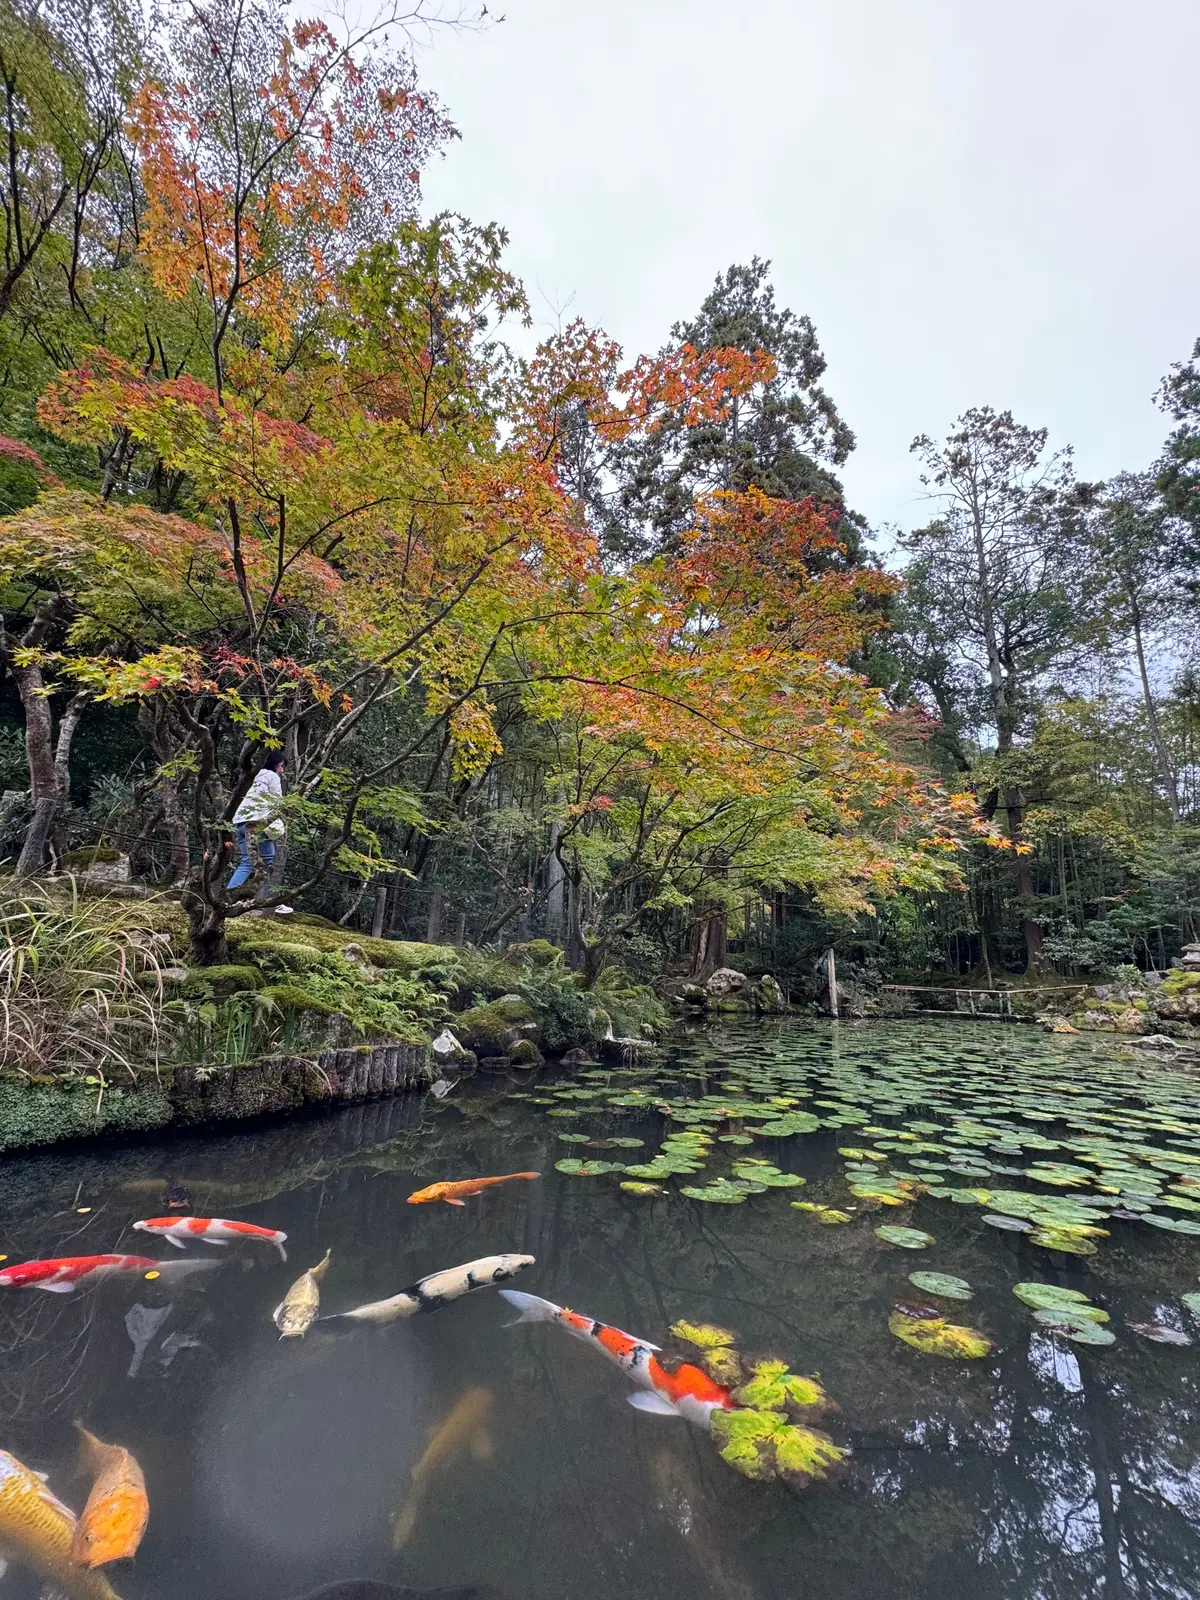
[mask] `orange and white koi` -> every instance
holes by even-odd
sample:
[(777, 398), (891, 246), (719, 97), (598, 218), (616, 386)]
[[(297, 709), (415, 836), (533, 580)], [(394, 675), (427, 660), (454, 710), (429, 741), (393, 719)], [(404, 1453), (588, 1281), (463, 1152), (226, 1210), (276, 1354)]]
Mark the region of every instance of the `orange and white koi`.
[(143, 1473), (135, 1457), (124, 1447), (106, 1444), (76, 1422), (80, 1437), (79, 1470), (94, 1479), (90, 1495), (73, 1533), (72, 1556), (77, 1564), (93, 1569), (113, 1561), (133, 1558), (142, 1541), (150, 1514)]
[(522, 1172), (505, 1175), (465, 1180), (438, 1182), (408, 1196), (408, 1204), (419, 1204), (440, 1201), (457, 1206), (463, 1206), (467, 1198), (477, 1196), (486, 1188), (516, 1180), (536, 1180), (542, 1175), (537, 1172)]
[(65, 1294), (80, 1288), (92, 1286), (104, 1278), (123, 1274), (142, 1273), (156, 1269), (161, 1265), (156, 1260), (128, 1254), (101, 1255), (41, 1260), (17, 1264), (0, 1271), (0, 1287), (33, 1287), (49, 1292)]
[(706, 1428), (713, 1411), (736, 1409), (729, 1392), (698, 1367), (685, 1362), (670, 1372), (658, 1361), (659, 1347), (533, 1295), (503, 1288), (498, 1292), (521, 1312), (520, 1322), (556, 1322), (573, 1336), (593, 1345), (624, 1371), (642, 1392), (629, 1396), (631, 1406), (653, 1414), (679, 1416)]
[(287, 1257), (284, 1245), (288, 1235), (284, 1232), (260, 1227), (252, 1224), (216, 1218), (180, 1217), (167, 1216), (138, 1221), (132, 1224), (134, 1229), (147, 1232), (166, 1239), (177, 1248), (184, 1249), (187, 1242), (199, 1240), (217, 1245), (246, 1240), (257, 1240), (273, 1244), (286, 1262)]

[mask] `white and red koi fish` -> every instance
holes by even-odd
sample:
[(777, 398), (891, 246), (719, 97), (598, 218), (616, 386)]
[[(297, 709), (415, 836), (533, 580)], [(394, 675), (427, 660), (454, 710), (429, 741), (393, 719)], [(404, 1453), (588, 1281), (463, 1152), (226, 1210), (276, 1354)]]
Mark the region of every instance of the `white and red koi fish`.
[(706, 1428), (713, 1411), (736, 1409), (729, 1392), (700, 1368), (685, 1362), (670, 1372), (658, 1360), (659, 1347), (533, 1295), (503, 1288), (498, 1292), (521, 1312), (520, 1321), (556, 1322), (572, 1335), (593, 1345), (623, 1370), (642, 1392), (629, 1396), (631, 1406), (654, 1414), (679, 1416)]
[(41, 1260), (17, 1264), (0, 1271), (0, 1287), (34, 1287), (45, 1291), (63, 1294), (92, 1285), (107, 1277), (156, 1270), (161, 1264), (154, 1259), (125, 1254), (99, 1255)]
[(211, 1244), (221, 1245), (244, 1240), (256, 1240), (273, 1244), (286, 1262), (287, 1257), (284, 1245), (287, 1236), (284, 1232), (237, 1221), (214, 1218), (166, 1216), (134, 1222), (133, 1228), (166, 1239), (178, 1249), (185, 1249), (188, 1241), (202, 1240)]

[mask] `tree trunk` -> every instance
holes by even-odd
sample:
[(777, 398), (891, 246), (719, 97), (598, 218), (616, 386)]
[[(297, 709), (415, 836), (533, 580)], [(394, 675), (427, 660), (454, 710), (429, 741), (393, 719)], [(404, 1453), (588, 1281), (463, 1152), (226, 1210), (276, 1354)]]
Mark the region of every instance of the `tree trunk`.
[(383, 937), (388, 897), (388, 886), (381, 882), (376, 887), (371, 932), (371, 936), (376, 939)]
[(565, 878), (562, 864), (558, 854), (558, 846), (561, 835), (561, 824), (553, 821), (550, 825), (550, 846), (547, 864), (547, 930), (549, 941), (560, 946), (563, 942), (565, 913)]
[(727, 915), (723, 909), (710, 908), (701, 921), (694, 926), (692, 938), (691, 963), (689, 975), (694, 982), (703, 983), (717, 970), (727, 965), (728, 945)]
[(191, 951), (197, 965), (208, 966), (224, 964), (228, 958), (228, 948), (226, 940), (226, 920), (224, 911), (208, 902), (195, 884), (191, 883), (181, 897), (181, 906), (188, 918)]
[[(1029, 916), (1030, 903), (1034, 894), (1034, 885), (1031, 859), (1026, 853), (1016, 856), (1016, 886), (1018, 899), (1022, 902), (1022, 917), (1021, 924), (1026, 946), (1026, 970), (1033, 973), (1040, 970), (1044, 936), (1042, 927)], [(1023, 840), (1024, 795), (1019, 788), (1009, 788), (1004, 791), (1004, 804), (1007, 820), (1007, 831), (1015, 849)]]
[(1136, 656), (1148, 724), (1160, 771), (1173, 824), (1179, 822), (1179, 803), (1177, 781), (1168, 746), (1162, 731), (1149, 681), (1144, 649), (1140, 608), (1131, 594), (1131, 612)]
[(432, 887), (428, 919), (426, 931), (426, 943), (435, 944), (440, 941), (443, 909), (443, 886), (439, 883), (434, 883)]

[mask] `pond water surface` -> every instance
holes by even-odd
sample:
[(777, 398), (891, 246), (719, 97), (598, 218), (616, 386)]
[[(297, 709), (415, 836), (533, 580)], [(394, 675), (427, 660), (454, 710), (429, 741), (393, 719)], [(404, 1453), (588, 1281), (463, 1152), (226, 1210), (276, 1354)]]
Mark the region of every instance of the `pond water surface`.
[[(134, 1564), (108, 1569), (121, 1600), (291, 1600), (334, 1580), (371, 1578), (421, 1590), (478, 1584), (504, 1600), (736, 1600), (1193, 1596), (1200, 1587), (1200, 1323), (1182, 1299), (1200, 1288), (1200, 1236), (1170, 1225), (1189, 1218), (1188, 1167), (1200, 1158), (1200, 1082), (1106, 1042), (1058, 1041), (1027, 1028), (943, 1023), (816, 1025), (795, 1021), (699, 1032), (676, 1043), (664, 1068), (572, 1077), (558, 1069), (460, 1082), (443, 1102), (413, 1096), (231, 1133), (8, 1157), (0, 1165), (0, 1250), (10, 1261), (121, 1250), (175, 1257), (129, 1224), (161, 1213), (165, 1180), (186, 1184), (197, 1211), (287, 1230), (288, 1263), (267, 1245), (194, 1248), (221, 1266), (191, 1279), (129, 1277), (70, 1295), (0, 1289), (0, 1442), (78, 1509), (87, 1491), (72, 1475), (75, 1418), (139, 1457), (152, 1501), (149, 1533)], [(321, 1308), (330, 1313), (393, 1294), (432, 1270), (511, 1250), (537, 1257), (514, 1285), (661, 1343), (676, 1318), (711, 1321), (822, 1381), (840, 1409), (825, 1425), (852, 1454), (843, 1477), (800, 1493), (738, 1477), (699, 1428), (630, 1409), (626, 1376), (555, 1326), (519, 1326), (493, 1289), (382, 1330), (317, 1326), (302, 1340), (279, 1341), (270, 1315), (291, 1282), (331, 1249)], [(891, 1166), (964, 1191), (1088, 1196), (1107, 1235), (1090, 1255), (1065, 1254), (982, 1222), (988, 1206), (944, 1193), (891, 1209), (851, 1193), (860, 1148), (892, 1134)], [(715, 1118), (720, 1099), (772, 1094), (835, 1126), (715, 1147), (702, 1176), (671, 1176), (661, 1197), (623, 1193), (619, 1171), (589, 1178), (555, 1170), (563, 1158), (647, 1162), (663, 1141), (665, 1095), (681, 1124), (737, 1134), (749, 1118)], [(889, 1333), (888, 1316), (914, 1270), (954, 1273), (970, 1282), (974, 1298), (942, 1309), (996, 1341), (994, 1355), (956, 1363), (917, 1353)], [(1079, 1288), (1109, 1314), (1113, 1345), (1084, 1348), (1038, 1325), (1011, 1289), (1026, 1280)], [(808, 1180), (723, 1205), (684, 1197), (749, 1155)], [(544, 1176), (495, 1188), (461, 1207), (405, 1203), (426, 1183), (527, 1170)], [(432, 1430), (457, 1407), (471, 1420), (415, 1489), (410, 1476)], [(1088, 1140), (1112, 1179), (1100, 1193), (1077, 1176), (1027, 1177), (1031, 1162), (1086, 1160)], [(898, 1221), (934, 1236), (919, 1252), (884, 1243), (874, 1229)], [(39, 1582), (15, 1566), (4, 1581), (7, 1600), (32, 1600)], [(1165, 1325), (1195, 1342), (1159, 1345), (1128, 1323)], [(827, 1226), (791, 1201), (842, 1207), (851, 1220)], [(925, 1154), (906, 1166), (899, 1134), (915, 1119)], [(644, 1145), (587, 1150), (584, 1139), (641, 1139)], [(394, 1518), (408, 1504), (408, 1537), (394, 1550)], [(683, 1102), (713, 1097), (698, 1125)]]

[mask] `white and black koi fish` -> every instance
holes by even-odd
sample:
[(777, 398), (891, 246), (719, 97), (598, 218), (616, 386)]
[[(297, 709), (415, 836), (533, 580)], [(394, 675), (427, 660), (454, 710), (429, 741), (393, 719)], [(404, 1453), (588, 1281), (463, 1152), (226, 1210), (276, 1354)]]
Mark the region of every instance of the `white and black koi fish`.
[(531, 1255), (503, 1254), (483, 1258), (427, 1276), (397, 1295), (322, 1320), (350, 1320), (380, 1325), (419, 1314), (433, 1311), (472, 1292), (506, 1281), (535, 1262)]

